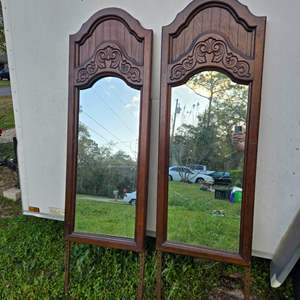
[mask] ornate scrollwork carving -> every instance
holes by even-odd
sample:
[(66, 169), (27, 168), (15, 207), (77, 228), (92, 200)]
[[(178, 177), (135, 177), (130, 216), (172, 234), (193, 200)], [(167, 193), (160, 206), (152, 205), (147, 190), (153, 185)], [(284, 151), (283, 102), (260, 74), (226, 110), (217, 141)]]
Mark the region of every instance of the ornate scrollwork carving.
[(210, 37), (206, 39), (198, 42), (193, 48), (190, 52), (190, 54), (181, 59), (179, 63), (172, 66), (170, 73), (170, 80), (173, 81), (179, 80), (186, 75), (186, 73), (193, 70), (197, 67), (203, 65), (211, 65), (216, 66), (220, 65), (235, 76), (242, 79), (251, 79), (251, 66), (247, 61), (242, 59), (239, 55), (232, 52), (227, 44), (224, 40)]
[(141, 72), (138, 67), (133, 65), (133, 63), (127, 57), (125, 51), (118, 46), (112, 44), (101, 46), (96, 50), (94, 54), (85, 65), (79, 68), (77, 72), (76, 83), (86, 83), (95, 73), (99, 73), (102, 71), (109, 71), (113, 70), (122, 75), (129, 81), (133, 83), (141, 83), (142, 79), (141, 76)]

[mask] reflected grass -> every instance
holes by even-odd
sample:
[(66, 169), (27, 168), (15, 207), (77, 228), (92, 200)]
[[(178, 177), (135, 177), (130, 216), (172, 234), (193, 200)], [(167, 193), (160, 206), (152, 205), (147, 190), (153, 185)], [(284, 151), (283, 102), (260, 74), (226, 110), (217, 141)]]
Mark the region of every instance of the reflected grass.
[[(238, 252), (239, 242), (240, 214), (241, 204), (232, 204), (225, 200), (216, 200), (213, 193), (200, 190), (198, 184), (189, 184), (181, 182), (169, 182), (169, 189), (168, 230), (168, 240), (176, 241), (194, 245), (200, 245), (212, 248), (235, 252)], [(110, 198), (100, 197), (88, 195), (77, 195), (75, 222), (75, 231), (97, 234), (105, 234), (109, 235), (133, 238), (135, 226), (135, 207)]]
[(214, 198), (214, 193), (200, 190), (199, 185), (195, 184), (189, 184), (181, 182), (169, 182), (169, 196), (168, 219), (168, 240), (181, 242), (193, 245), (200, 245), (228, 251), (237, 252), (239, 247), (240, 214), (241, 204), (232, 204), (228, 201), (224, 200), (218, 200)]
[(102, 234), (125, 237), (134, 238), (135, 226), (135, 207), (110, 198), (101, 197), (85, 195), (77, 195), (76, 200), (75, 227), (75, 231), (96, 234)]

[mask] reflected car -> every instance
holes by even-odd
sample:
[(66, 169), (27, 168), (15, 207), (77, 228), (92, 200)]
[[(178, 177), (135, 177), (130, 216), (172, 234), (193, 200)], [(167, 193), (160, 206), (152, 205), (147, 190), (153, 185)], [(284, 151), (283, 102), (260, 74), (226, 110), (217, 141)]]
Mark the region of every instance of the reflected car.
[(198, 164), (194, 164), (192, 165), (187, 166), (191, 169), (191, 170), (200, 172), (201, 173), (206, 173), (207, 169), (207, 166), (205, 165)]
[(131, 205), (135, 205), (136, 203), (136, 191), (128, 193), (127, 194), (126, 192), (123, 198), (123, 201)]
[(231, 184), (232, 180), (232, 179), (229, 172), (219, 171), (217, 171), (210, 174), (208, 175), (214, 178), (215, 184), (227, 185)]
[(193, 170), (187, 167), (183, 166), (174, 166), (169, 168), (169, 180), (172, 181), (187, 181), (193, 183), (201, 183), (214, 184), (214, 180), (212, 177)]

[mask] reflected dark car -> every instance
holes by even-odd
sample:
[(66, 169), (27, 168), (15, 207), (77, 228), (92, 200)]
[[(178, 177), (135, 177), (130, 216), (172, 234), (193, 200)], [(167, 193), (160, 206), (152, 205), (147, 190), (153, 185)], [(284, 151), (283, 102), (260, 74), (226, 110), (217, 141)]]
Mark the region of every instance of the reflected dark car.
[(9, 70), (7, 69), (4, 69), (0, 70), (0, 80), (1, 80), (5, 79), (10, 80)]
[(231, 184), (232, 180), (229, 172), (217, 171), (210, 174), (208, 175), (214, 178), (215, 185), (216, 184), (228, 185)]

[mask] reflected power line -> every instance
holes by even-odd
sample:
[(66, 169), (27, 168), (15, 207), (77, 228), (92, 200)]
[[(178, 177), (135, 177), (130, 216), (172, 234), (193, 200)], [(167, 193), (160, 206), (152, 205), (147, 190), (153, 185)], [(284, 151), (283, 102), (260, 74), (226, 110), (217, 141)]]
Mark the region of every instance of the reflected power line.
[(133, 130), (128, 127), (125, 121), (124, 122), (120, 116), (119, 116), (117, 112), (116, 113), (107, 102), (106, 99), (105, 99), (100, 95), (99, 95), (100, 97), (107, 106), (111, 111), (117, 118), (118, 120), (119, 118), (119, 122), (120, 120), (128, 131), (129, 129), (129, 131), (131, 134)]
[(107, 132), (112, 136), (121, 142), (122, 142), (121, 139), (120, 139), (109, 130), (106, 128), (101, 124), (94, 118), (90, 115), (84, 111), (82, 109), (82, 111), (86, 116), (92, 120), (99, 126)]

